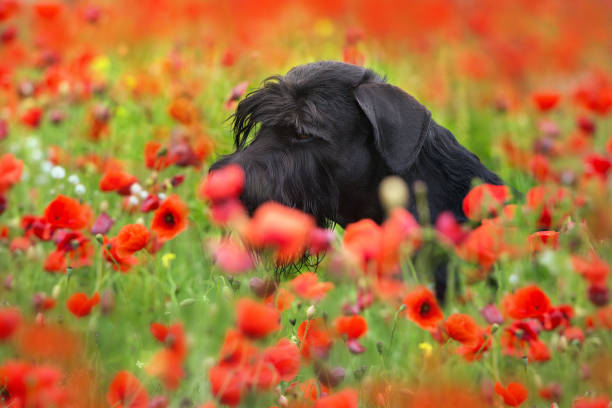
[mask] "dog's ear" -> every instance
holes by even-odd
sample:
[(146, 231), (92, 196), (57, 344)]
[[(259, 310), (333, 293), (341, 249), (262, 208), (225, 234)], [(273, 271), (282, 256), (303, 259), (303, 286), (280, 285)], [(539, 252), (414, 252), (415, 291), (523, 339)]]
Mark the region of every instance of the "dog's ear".
[(372, 125), (376, 148), (391, 170), (397, 173), (403, 173), (413, 165), (423, 145), (431, 120), (431, 113), (414, 98), (396, 86), (384, 83), (365, 83), (355, 88), (354, 94), (359, 105)]

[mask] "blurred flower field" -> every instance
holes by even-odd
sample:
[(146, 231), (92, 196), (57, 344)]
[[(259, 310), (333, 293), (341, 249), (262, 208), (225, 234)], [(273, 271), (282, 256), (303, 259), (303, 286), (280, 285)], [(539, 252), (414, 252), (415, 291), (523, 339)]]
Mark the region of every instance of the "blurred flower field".
[[(612, 307), (610, 303), (612, 212), (612, 5), (611, 1), (443, 0), (394, 1), (390, 0), (225, 0), (158, 0), (118, 1), (0, 0), (0, 407), (312, 407), (316, 408), (389, 407), (610, 407), (612, 395)], [(371, 67), (427, 105), (434, 117), (504, 180), (508, 186), (476, 185), (462, 203), (469, 222), (460, 226), (449, 213), (421, 226), (404, 208), (389, 206), (389, 216), (382, 226), (368, 220), (328, 230), (319, 227), (310, 216), (276, 203), (265, 203), (250, 217), (238, 201), (244, 181), (242, 169), (231, 166), (207, 175), (209, 164), (233, 150), (230, 117), (241, 98), (268, 77), (304, 63), (328, 58)], [(450, 285), (445, 302), (435, 300), (428, 258), (449, 255)], [(382, 190), (384, 201), (395, 192)]]

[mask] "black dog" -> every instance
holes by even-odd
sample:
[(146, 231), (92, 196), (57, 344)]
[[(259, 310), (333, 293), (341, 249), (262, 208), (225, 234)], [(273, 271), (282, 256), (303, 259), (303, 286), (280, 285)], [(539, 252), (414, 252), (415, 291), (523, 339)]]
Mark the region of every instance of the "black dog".
[[(273, 200), (312, 214), (321, 226), (331, 221), (343, 226), (363, 218), (370, 218), (379, 223), (383, 221), (385, 213), (379, 200), (378, 185), (388, 175), (397, 175), (405, 180), (412, 194), (415, 181), (420, 180), (426, 184), (430, 217), (434, 221), (441, 212), (449, 209), (460, 222), (466, 219), (462, 209), (462, 201), (476, 179), (493, 184), (502, 184), (500, 178), (485, 167), (476, 156), (460, 145), (451, 133), (433, 120), (429, 111), (416, 100), (369, 69), (339, 62), (323, 61), (295, 67), (285, 75), (268, 78), (261, 88), (250, 93), (239, 104), (233, 118), (236, 151), (213, 164), (211, 170), (236, 162), (245, 170), (246, 180), (242, 201), (250, 212), (263, 202)], [(417, 217), (416, 200), (411, 199), (408, 208)], [(253, 134), (258, 124), (260, 129)]]

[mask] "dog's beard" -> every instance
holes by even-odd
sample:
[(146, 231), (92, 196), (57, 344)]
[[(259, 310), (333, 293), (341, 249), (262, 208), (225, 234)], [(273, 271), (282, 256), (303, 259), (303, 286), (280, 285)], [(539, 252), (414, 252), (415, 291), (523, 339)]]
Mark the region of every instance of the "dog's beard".
[[(339, 191), (325, 157), (319, 152), (314, 152), (307, 149), (294, 149), (290, 152), (282, 149), (272, 150), (259, 146), (256, 142), (244, 151), (242, 157), (236, 161), (244, 168), (246, 176), (245, 186), (241, 198), (244, 204), (251, 214), (257, 207), (267, 201), (275, 201), (289, 207), (295, 208), (312, 215), (319, 226), (324, 227), (329, 226), (336, 217), (339, 199)], [(255, 151), (261, 149), (261, 154)]]

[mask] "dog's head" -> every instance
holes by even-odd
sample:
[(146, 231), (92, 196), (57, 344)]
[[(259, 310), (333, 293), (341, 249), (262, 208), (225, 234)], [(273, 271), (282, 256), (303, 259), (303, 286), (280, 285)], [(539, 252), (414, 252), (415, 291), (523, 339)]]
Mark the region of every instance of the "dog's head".
[(320, 225), (332, 220), (342, 225), (363, 217), (382, 218), (382, 212), (377, 197), (377, 186), (385, 175), (405, 173), (414, 163), (422, 147), (431, 117), (429, 111), (401, 89), (386, 83), (384, 79), (369, 69), (339, 62), (318, 62), (292, 68), (285, 76), (275, 76), (267, 79), (262, 87), (248, 94), (239, 104), (233, 118), (236, 151), (215, 163), (212, 170), (233, 162), (242, 165), (246, 175), (245, 187), (241, 198), (250, 212), (263, 202), (273, 200), (314, 215)]

